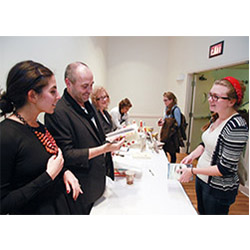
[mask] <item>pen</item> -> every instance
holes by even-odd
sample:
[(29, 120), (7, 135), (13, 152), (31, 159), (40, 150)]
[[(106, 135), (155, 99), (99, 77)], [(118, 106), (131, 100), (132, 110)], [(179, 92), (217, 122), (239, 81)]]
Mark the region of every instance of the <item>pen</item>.
[(150, 168), (149, 171), (152, 175), (153, 177), (154, 175), (154, 174)]
[(124, 157), (126, 155), (119, 153), (115, 153), (116, 156), (119, 156)]

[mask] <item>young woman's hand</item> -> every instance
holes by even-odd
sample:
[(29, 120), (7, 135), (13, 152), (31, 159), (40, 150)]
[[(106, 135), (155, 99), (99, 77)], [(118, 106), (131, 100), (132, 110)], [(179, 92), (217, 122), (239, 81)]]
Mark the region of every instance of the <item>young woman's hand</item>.
[(187, 155), (185, 158), (184, 157), (180, 163), (183, 164), (191, 164), (193, 161), (194, 160), (191, 154)]
[(189, 182), (191, 177), (192, 177), (193, 173), (192, 175), (191, 168), (181, 168), (183, 169), (179, 169), (175, 172), (180, 173), (181, 173), (181, 175), (179, 179), (180, 182)]
[(78, 180), (75, 176), (70, 170), (66, 170), (64, 173), (64, 174), (63, 178), (66, 189), (66, 192), (69, 194), (71, 191), (72, 188), (72, 196), (75, 201), (78, 198), (79, 194), (83, 194), (83, 192), (80, 185)]
[(58, 154), (59, 155), (54, 155), (50, 157), (47, 163), (47, 167), (46, 171), (52, 179), (53, 180), (55, 179), (58, 174), (59, 174), (63, 167), (64, 162), (64, 158), (63, 157), (62, 152), (59, 147)]
[(192, 164), (192, 163), (195, 159), (199, 158), (204, 151), (204, 146), (200, 144), (200, 145), (197, 146), (197, 148), (184, 158), (182, 159), (181, 163), (184, 164)]
[(164, 121), (161, 117), (158, 121), (158, 126), (162, 126), (164, 123)]

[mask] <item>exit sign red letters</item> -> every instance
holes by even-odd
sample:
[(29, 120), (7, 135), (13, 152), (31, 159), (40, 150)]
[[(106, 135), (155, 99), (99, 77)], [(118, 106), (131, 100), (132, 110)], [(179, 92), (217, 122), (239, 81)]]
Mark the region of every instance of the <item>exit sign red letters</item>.
[(209, 51), (209, 58), (210, 58), (223, 54), (224, 41), (222, 41), (220, 42), (210, 46)]

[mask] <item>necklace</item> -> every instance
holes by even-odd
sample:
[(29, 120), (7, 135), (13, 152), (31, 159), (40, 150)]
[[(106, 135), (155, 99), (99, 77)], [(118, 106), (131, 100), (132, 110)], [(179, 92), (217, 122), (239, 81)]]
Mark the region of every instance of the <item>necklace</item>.
[(37, 131), (36, 128), (30, 126), (21, 115), (16, 112), (13, 114), (28, 127), (36, 136), (43, 145), (48, 153), (57, 155), (56, 154), (58, 153), (58, 147), (54, 139), (50, 133), (47, 129), (48, 128), (44, 127), (45, 132)]

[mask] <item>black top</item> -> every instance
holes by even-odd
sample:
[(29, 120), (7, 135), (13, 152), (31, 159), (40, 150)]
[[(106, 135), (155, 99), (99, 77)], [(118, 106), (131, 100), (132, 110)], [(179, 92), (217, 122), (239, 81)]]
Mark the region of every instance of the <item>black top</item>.
[[(1, 214), (70, 214), (69, 201), (74, 199), (70, 198), (71, 194), (67, 195), (65, 187), (62, 178), (63, 170), (53, 181), (46, 171), (48, 160), (51, 156), (45, 149), (42, 144), (31, 130), (26, 126), (13, 120), (7, 119), (0, 123), (0, 137), (1, 153), (0, 157), (1, 161), (0, 170), (0, 189), (1, 199), (0, 210)], [(44, 127), (41, 123), (39, 129), (44, 129)]]
[(113, 128), (113, 124), (111, 116), (108, 112), (109, 111), (104, 110), (104, 116), (99, 110), (98, 112), (100, 119), (101, 124), (105, 133), (106, 134), (113, 131), (114, 130)]

